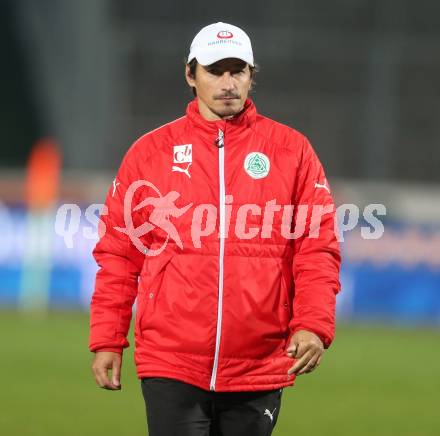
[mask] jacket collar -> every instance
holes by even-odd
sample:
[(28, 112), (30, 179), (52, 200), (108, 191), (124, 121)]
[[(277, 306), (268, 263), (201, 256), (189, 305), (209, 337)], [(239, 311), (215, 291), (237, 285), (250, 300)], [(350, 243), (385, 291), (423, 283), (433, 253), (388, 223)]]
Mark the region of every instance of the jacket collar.
[(246, 99), (243, 109), (231, 119), (210, 121), (203, 118), (199, 111), (198, 102), (197, 97), (188, 104), (186, 111), (186, 114), (193, 127), (199, 129), (206, 134), (210, 134), (216, 137), (220, 128), (227, 136), (239, 134), (244, 130), (251, 127), (255, 122), (257, 113), (255, 105), (251, 99)]

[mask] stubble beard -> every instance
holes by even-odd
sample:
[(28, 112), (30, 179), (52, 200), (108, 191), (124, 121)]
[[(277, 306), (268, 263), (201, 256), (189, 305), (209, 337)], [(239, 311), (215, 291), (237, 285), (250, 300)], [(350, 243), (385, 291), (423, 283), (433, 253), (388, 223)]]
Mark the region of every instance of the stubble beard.
[(234, 116), (239, 113), (242, 109), (242, 105), (238, 104), (239, 100), (237, 99), (235, 100), (227, 101), (219, 100), (217, 100), (221, 102), (221, 104), (220, 108), (216, 111), (215, 110), (216, 115), (222, 118), (229, 118)]

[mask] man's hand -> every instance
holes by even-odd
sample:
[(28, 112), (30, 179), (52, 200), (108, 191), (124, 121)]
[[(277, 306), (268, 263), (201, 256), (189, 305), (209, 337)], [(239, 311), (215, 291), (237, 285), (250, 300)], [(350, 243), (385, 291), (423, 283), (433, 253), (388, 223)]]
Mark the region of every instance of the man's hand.
[[(92, 366), (92, 371), (97, 384), (104, 389), (115, 390), (120, 390), (121, 388), (120, 379), (122, 362), (122, 358), (121, 354), (115, 352), (99, 351), (95, 353), (95, 355)], [(110, 381), (108, 374), (108, 370), (112, 370), (112, 380)]]
[(304, 330), (297, 331), (292, 337), (290, 344), (287, 349), (287, 356), (297, 359), (295, 363), (288, 371), (289, 375), (294, 374), (299, 375), (310, 372), (317, 367), (320, 363), (324, 349), (323, 344), (319, 337), (314, 333)]

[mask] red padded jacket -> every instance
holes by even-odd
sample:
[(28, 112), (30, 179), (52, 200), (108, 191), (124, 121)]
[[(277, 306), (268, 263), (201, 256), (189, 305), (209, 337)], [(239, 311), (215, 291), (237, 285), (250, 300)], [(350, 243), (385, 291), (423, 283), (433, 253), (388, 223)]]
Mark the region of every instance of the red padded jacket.
[[(334, 338), (335, 296), (340, 288), (339, 278), (340, 256), (334, 221), (335, 215), (333, 201), (321, 164), (307, 139), (295, 130), (258, 114), (252, 101), (248, 99), (242, 111), (230, 120), (208, 121), (199, 114), (197, 98), (188, 104), (185, 116), (146, 134), (136, 141), (126, 154), (108, 194), (100, 225), (101, 235), (93, 253), (99, 267), (91, 307), (90, 350), (122, 351), (128, 345), (127, 336), (132, 316), (132, 307), (136, 298), (135, 355), (138, 377), (159, 376), (171, 378), (216, 391), (247, 391), (273, 389), (293, 385), (295, 376), (288, 376), (287, 371), (294, 362), (286, 354), (285, 349), (292, 334), (302, 328), (316, 333), (327, 348)], [(312, 211), (324, 207), (321, 219)]]

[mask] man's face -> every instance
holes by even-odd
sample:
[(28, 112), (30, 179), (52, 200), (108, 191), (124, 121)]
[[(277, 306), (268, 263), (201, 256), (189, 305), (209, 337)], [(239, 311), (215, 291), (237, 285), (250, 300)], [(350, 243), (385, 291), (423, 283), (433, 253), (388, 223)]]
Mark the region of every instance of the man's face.
[(251, 72), (248, 64), (241, 60), (233, 58), (226, 58), (208, 66), (203, 66), (197, 63), (195, 77), (191, 77), (188, 64), (186, 67), (186, 79), (189, 85), (196, 88), (199, 105), (199, 109), (203, 117), (209, 120), (228, 118), (233, 116), (242, 110), (250, 89), (252, 81), (251, 76)]

